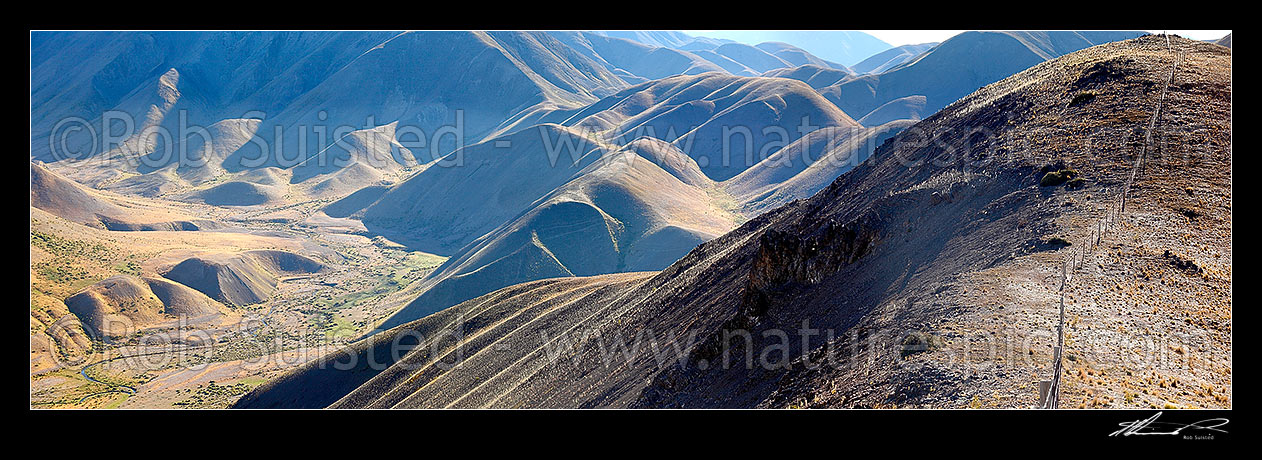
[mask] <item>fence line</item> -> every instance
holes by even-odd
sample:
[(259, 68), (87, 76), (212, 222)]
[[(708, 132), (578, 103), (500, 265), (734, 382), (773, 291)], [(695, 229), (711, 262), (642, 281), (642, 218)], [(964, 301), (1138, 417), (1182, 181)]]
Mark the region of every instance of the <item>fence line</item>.
[(1073, 276), (1087, 262), (1087, 256), (1094, 253), (1104, 241), (1107, 235), (1119, 225), (1125, 211), (1129, 193), (1144, 164), (1144, 160), (1150, 151), (1152, 143), (1152, 136), (1157, 127), (1168, 91), (1173, 82), (1177, 67), (1183, 56), (1183, 50), (1175, 50), (1167, 34), (1163, 34), (1168, 49), (1174, 56), (1172, 68), (1158, 99), (1154, 112), (1146, 129), (1144, 141), (1130, 173), (1116, 201), (1106, 206), (1104, 217), (1094, 226), (1090, 244), (1071, 249), (1064, 259), (1059, 287), (1059, 304), (1057, 334), (1057, 343), (1053, 350), (1053, 365), (1051, 381), (1041, 381), (1039, 386), (1042, 409), (1055, 409), (1059, 407), (1063, 361), (1065, 313), (1065, 291)]

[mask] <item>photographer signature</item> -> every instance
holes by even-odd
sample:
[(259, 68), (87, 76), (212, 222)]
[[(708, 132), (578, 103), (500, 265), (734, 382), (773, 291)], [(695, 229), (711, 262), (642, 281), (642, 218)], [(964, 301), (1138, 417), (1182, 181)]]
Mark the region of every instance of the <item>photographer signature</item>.
[[(1185, 430), (1204, 430), (1225, 433), (1228, 431), (1219, 429), (1230, 421), (1225, 418), (1212, 418), (1188, 424), (1169, 422), (1158, 422), (1157, 420), (1163, 413), (1158, 412), (1146, 419), (1118, 423), (1122, 428), (1110, 434), (1110, 436), (1153, 435), (1179, 435)], [(1158, 428), (1165, 430), (1170, 431), (1158, 431)]]

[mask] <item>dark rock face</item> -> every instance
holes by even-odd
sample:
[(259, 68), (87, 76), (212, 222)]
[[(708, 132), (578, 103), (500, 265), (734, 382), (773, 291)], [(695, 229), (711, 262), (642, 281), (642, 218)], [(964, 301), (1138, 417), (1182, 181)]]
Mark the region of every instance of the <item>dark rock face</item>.
[(1142, 70), (1136, 62), (1132, 59), (1123, 58), (1123, 59), (1114, 60), (1096, 63), (1083, 70), (1080, 78), (1074, 83), (1075, 87), (1087, 87), (1111, 83), (1125, 78), (1129, 75), (1133, 75), (1138, 73)]
[[(780, 329), (775, 317), (792, 309), (798, 295), (818, 287), (843, 268), (864, 258), (878, 246), (884, 223), (870, 211), (844, 224), (831, 217), (819, 219), (807, 218), (787, 227), (769, 228), (759, 236), (736, 312), (712, 333), (701, 340), (681, 364), (664, 369), (641, 393), (631, 407), (694, 407), (701, 401), (708, 401), (700, 406), (725, 406), (732, 403), (711, 400), (705, 395), (693, 394), (708, 381), (729, 372), (760, 380), (774, 380), (781, 370), (774, 366), (757, 368), (748, 363), (746, 369), (732, 368), (734, 357), (746, 356), (761, 348), (759, 359), (766, 358), (766, 332)], [(784, 356), (802, 351), (787, 347)]]
[(756, 318), (764, 314), (778, 291), (796, 284), (814, 285), (842, 267), (854, 262), (868, 253), (877, 242), (879, 236), (877, 220), (869, 215), (843, 225), (831, 219), (811, 233), (801, 233), (771, 229), (759, 237), (759, 247), (751, 268), (742, 303), (741, 313), (756, 323)]

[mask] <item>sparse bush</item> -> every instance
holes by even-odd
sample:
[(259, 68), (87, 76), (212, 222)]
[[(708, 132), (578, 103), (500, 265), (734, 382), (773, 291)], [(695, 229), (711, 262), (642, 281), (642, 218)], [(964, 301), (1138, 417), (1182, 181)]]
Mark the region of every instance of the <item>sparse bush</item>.
[(1059, 237), (1053, 237), (1047, 240), (1047, 245), (1058, 247), (1062, 247), (1071, 246), (1072, 244), (1071, 242), (1063, 238)]
[(1082, 92), (1075, 95), (1069, 104), (1069, 107), (1073, 107), (1091, 102), (1097, 96), (1092, 92)]
[(970, 403), (968, 407), (971, 409), (979, 409), (983, 406), (982, 405), (980, 398), (976, 395), (974, 395), (974, 396)]
[(1175, 268), (1193, 274), (1199, 274), (1204, 270), (1192, 260), (1168, 250), (1163, 253), (1163, 258), (1167, 259)]
[(939, 337), (923, 332), (912, 332), (905, 336), (901, 342), (901, 356), (904, 357), (917, 353), (931, 351), (941, 348), (942, 343)]
[(1059, 169), (1061, 170), (1052, 171), (1045, 174), (1040, 181), (1040, 186), (1046, 187), (1059, 185), (1078, 176), (1078, 172), (1072, 169)]
[(134, 261), (126, 261), (126, 262), (116, 265), (115, 269), (120, 273), (137, 276), (141, 276), (141, 268), (140, 264)]

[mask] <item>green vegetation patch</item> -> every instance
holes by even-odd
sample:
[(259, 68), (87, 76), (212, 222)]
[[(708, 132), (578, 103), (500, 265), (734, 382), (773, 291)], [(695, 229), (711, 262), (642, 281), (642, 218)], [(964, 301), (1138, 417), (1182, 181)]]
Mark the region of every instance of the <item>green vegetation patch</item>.
[(120, 273), (130, 275), (137, 276), (141, 276), (141, 268), (140, 264), (133, 260), (129, 260), (124, 262), (119, 263), (114, 266), (114, 269)]
[(398, 263), (372, 277), (376, 282), (372, 287), (332, 297), (316, 299), (315, 304), (318, 310), (338, 310), (357, 305), (367, 300), (376, 300), (402, 289), (423, 276), (446, 261), (445, 257), (435, 255), (422, 252), (408, 252), (401, 257)]
[(227, 385), (219, 385), (212, 380), (206, 386), (200, 386), (193, 395), (186, 399), (173, 403), (174, 407), (189, 408), (224, 408), (228, 406), (238, 398), (252, 389), (253, 385), (242, 383)]
[(79, 281), (90, 280), (90, 275), (88, 270), (82, 267), (75, 266), (65, 259), (55, 259), (51, 261), (38, 263), (35, 268), (37, 272), (41, 277), (58, 284), (74, 284)]
[(97, 259), (103, 259), (112, 256), (113, 252), (109, 246), (99, 243), (91, 243), (79, 240), (74, 240), (36, 231), (31, 231), (30, 238), (31, 245), (42, 249), (59, 258), (70, 257)]
[(41, 277), (48, 281), (51, 285), (37, 285), (32, 288), (50, 295), (61, 295), (55, 291), (66, 288), (72, 292), (79, 290), (105, 278), (111, 272), (134, 275), (139, 275), (141, 271), (139, 263), (133, 260), (130, 256), (118, 263), (112, 262), (119, 259), (120, 250), (107, 244), (67, 238), (48, 233), (32, 230), (30, 234), (30, 243), (33, 248), (38, 248), (53, 256), (47, 260), (32, 264), (31, 268)]

